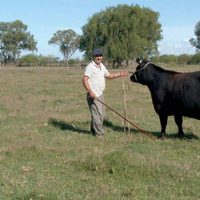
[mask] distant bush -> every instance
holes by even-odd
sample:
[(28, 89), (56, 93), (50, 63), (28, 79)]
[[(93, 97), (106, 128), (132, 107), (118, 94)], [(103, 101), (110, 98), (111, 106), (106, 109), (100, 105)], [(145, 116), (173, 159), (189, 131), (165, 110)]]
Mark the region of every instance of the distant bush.
[(59, 58), (52, 56), (45, 56), (39, 55), (39, 56), (34, 54), (31, 54), (23, 56), (18, 59), (18, 65), (19, 67), (28, 66), (52, 66), (69, 67), (80, 67), (82, 66), (82, 62), (84, 62), (84, 60), (81, 60), (77, 58), (73, 59), (69, 59), (68, 64), (62, 60), (59, 60)]
[[(89, 61), (90, 60), (84, 59), (78, 59), (80, 58), (70, 59), (68, 60), (68, 64), (65, 62), (56, 57), (52, 56), (46, 56), (31, 54), (20, 57), (18, 60), (18, 66), (45, 66), (43, 67), (50, 66), (70, 67), (74, 67), (78, 68), (81, 67), (85, 67)], [(158, 64), (160, 63), (171, 64), (185, 65), (194, 64), (200, 64), (200, 53), (198, 53), (194, 55), (183, 54), (176, 56), (178, 55), (167, 55), (155, 56), (151, 58), (151, 61)], [(109, 65), (107, 62), (107, 67), (109, 67)], [(110, 67), (113, 68), (113, 66)]]
[(192, 56), (192, 57), (188, 62), (188, 64), (200, 64), (200, 53), (198, 53)]
[(177, 56), (175, 55), (164, 55), (152, 57), (151, 60), (156, 63), (163, 63), (168, 64), (173, 63), (181, 65), (186, 64), (184, 65), (191, 64), (200, 64), (200, 53), (198, 53), (194, 55), (182, 54)]
[(153, 57), (152, 56), (152, 61), (158, 63), (167, 63), (165, 64), (173, 63), (177, 63), (177, 56), (173, 55), (165, 55), (164, 53), (164, 55)]
[(30, 55), (21, 56), (23, 57), (19, 58), (18, 62), (18, 66), (42, 66), (57, 65), (59, 62), (58, 58), (51, 56), (46, 56), (38, 55), (40, 56), (33, 54), (28, 54)]
[(181, 56), (180, 54), (177, 58), (177, 64), (188, 64), (191, 59), (192, 59), (193, 55), (183, 54)]
[(81, 62), (81, 60), (77, 58), (75, 59), (69, 59), (68, 62), (69, 66), (75, 66), (80, 64)]
[(19, 60), (18, 62), (18, 66), (25, 66), (38, 65), (39, 60), (38, 56), (37, 56), (33, 54), (29, 54), (29, 55), (22, 56)]

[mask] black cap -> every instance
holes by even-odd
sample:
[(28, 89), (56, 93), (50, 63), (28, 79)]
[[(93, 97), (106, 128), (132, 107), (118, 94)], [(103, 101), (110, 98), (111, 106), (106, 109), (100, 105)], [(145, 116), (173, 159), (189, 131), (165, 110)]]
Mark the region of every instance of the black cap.
[(100, 49), (94, 49), (92, 52), (92, 56), (98, 56), (96, 55), (103, 56), (103, 51)]

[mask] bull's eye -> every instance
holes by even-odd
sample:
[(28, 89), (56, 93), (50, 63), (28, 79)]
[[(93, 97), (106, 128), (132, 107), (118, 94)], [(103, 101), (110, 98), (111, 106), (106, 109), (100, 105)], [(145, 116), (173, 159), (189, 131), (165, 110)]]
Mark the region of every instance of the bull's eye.
[(137, 71), (140, 69), (140, 65), (139, 64), (136, 68), (136, 72)]

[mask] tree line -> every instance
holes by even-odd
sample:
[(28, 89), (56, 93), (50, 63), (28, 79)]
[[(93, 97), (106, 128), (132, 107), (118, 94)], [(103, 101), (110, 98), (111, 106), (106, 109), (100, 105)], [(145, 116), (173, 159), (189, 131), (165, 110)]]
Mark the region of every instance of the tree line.
[[(68, 64), (66, 64), (66, 62), (59, 60), (59, 58), (52, 56), (45, 56), (32, 54), (28, 54), (28, 55), (23, 56), (18, 59), (17, 66), (23, 67), (24, 66), (41, 66), (46, 67), (53, 66), (61, 67), (59, 66), (66, 67), (70, 67), (79, 68), (84, 67), (88, 63), (88, 59), (87, 58), (83, 59), (77, 58), (71, 58), (68, 60)], [(188, 65), (196, 64), (200, 64), (200, 53), (196, 53), (198, 54), (190, 55), (186, 54), (176, 55), (163, 55), (151, 57), (150, 60), (155, 63), (164, 64), (162, 63), (169, 64)], [(128, 63), (122, 63), (122, 65), (118, 66), (114, 66), (110, 63), (106, 62), (107, 67), (114, 68), (124, 67), (128, 66), (131, 62), (127, 64)]]
[(134, 59), (137, 57), (141, 57), (161, 62), (174, 62), (179, 63), (183, 62), (189, 64), (200, 63), (200, 20), (196, 25), (194, 31), (196, 38), (190, 38), (190, 44), (196, 48), (196, 55), (186, 55), (184, 54), (179, 56), (171, 55), (159, 55), (158, 48), (158, 43), (162, 38), (162, 30), (161, 25), (158, 20), (159, 18), (159, 13), (154, 11), (149, 8), (141, 7), (138, 5), (132, 5), (130, 6), (125, 4), (114, 7), (109, 7), (104, 10), (94, 14), (82, 28), (83, 35), (78, 35), (73, 29), (59, 30), (49, 39), (48, 44), (51, 45), (57, 45), (63, 56), (63, 60), (61, 61), (57, 58), (50, 56), (38, 56), (33, 53), (22, 57), (21, 54), (24, 50), (33, 52), (37, 52), (37, 43), (33, 35), (27, 31), (28, 26), (19, 20), (12, 22), (0, 22), (0, 62), (5, 65), (12, 63), (22, 66), (25, 62), (30, 65), (35, 64), (40, 65), (56, 63), (58, 64), (63, 63), (67, 65), (79, 61), (78, 59), (71, 59), (71, 56), (78, 50), (84, 52), (84, 59), (90, 59), (91, 53), (94, 48), (100, 48), (104, 51), (107, 62), (114, 67), (119, 67), (124, 63), (128, 64), (129, 61)]

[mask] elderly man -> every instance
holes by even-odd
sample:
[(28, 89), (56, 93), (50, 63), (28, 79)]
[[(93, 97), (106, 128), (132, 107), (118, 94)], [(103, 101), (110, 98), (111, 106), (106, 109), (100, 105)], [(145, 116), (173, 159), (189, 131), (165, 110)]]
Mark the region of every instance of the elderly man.
[[(89, 107), (91, 115), (91, 125), (90, 129), (92, 134), (95, 136), (102, 137), (104, 134), (103, 124), (105, 113), (105, 108), (103, 104), (101, 102), (105, 102), (104, 101), (104, 97), (103, 94), (105, 87), (105, 78), (108, 79), (112, 79), (120, 77), (124, 77), (128, 75), (128, 71), (123, 71), (116, 73), (110, 73), (102, 63), (103, 57), (103, 51), (100, 49), (94, 49), (92, 53), (92, 61), (86, 66), (84, 74), (82, 80), (84, 86), (87, 92), (87, 100)], [(101, 101), (100, 103), (98, 99)]]

